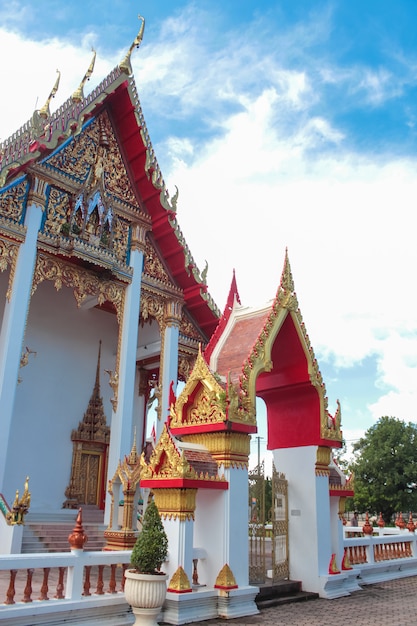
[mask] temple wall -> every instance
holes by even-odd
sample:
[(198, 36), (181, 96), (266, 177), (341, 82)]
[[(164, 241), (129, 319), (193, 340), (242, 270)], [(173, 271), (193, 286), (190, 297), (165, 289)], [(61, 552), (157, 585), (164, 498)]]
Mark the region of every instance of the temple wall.
[[(278, 471), (284, 473), (288, 482), (289, 539), (289, 552), (290, 578), (294, 580), (301, 580), (303, 589), (309, 591), (318, 591), (319, 553), (318, 547), (321, 542), (322, 537), (329, 529), (320, 527), (319, 520), (321, 503), (317, 501), (320, 496), (315, 473), (315, 466), (317, 446), (307, 446), (303, 447), (273, 450), (274, 464)], [(328, 553), (322, 557), (328, 559)]]
[(72, 290), (64, 287), (57, 293), (51, 281), (40, 284), (32, 298), (24, 342), (37, 355), (31, 354), (27, 366), (20, 369), (21, 382), (17, 388), (5, 479), (5, 497), (11, 501), (17, 488), (21, 489), (26, 475), (30, 475), (30, 489), (32, 496), (31, 510), (43, 509), (52, 510), (60, 509), (65, 499), (64, 493), (70, 478), (72, 455), (71, 431), (77, 428), (87, 408), (94, 386), (100, 338), (102, 342), (100, 380), (105, 414), (110, 426), (112, 392), (105, 369), (113, 370), (115, 366), (118, 328), (116, 315), (95, 309), (78, 309)]

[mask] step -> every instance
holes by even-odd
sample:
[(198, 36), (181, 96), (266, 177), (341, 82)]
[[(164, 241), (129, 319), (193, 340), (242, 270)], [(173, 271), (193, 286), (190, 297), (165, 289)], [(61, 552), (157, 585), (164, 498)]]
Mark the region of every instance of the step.
[(259, 586), (259, 592), (255, 599), (258, 609), (263, 609), (279, 605), (317, 599), (320, 594), (309, 592), (301, 591), (301, 582), (285, 580), (274, 583), (267, 583)]
[[(70, 550), (68, 539), (69, 535), (73, 532), (75, 523), (66, 521), (65, 523), (49, 522), (44, 521), (37, 523), (30, 523), (25, 525), (22, 542), (22, 553), (45, 552), (66, 552)], [(85, 551), (101, 551), (105, 545), (104, 532), (107, 527), (103, 524), (83, 523), (83, 527), (87, 537), (87, 541), (85, 547)]]

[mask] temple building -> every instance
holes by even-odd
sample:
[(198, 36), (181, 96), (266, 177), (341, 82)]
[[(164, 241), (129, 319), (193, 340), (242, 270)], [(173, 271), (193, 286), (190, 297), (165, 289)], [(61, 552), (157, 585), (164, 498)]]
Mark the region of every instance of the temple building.
[[(273, 451), (275, 466), (286, 475), (290, 488), (283, 536), (286, 547), (284, 576), (294, 576), (325, 597), (343, 595), (349, 591), (349, 576), (340, 572), (342, 499), (352, 493), (341, 483), (330, 487), (331, 450), (342, 443), (340, 407), (330, 414), (323, 380), (300, 313), (287, 252), (274, 301), (256, 310), (241, 305), (235, 276), (222, 313), (208, 292), (206, 270), (200, 271), (185, 241), (177, 217), (178, 192), (170, 196), (154, 154), (132, 73), (130, 54), (142, 41), (144, 23), (126, 56), (90, 94), (84, 94), (85, 83), (93, 70), (94, 58), (76, 92), (52, 114), (49, 105), (58, 85), (54, 85), (43, 107), (33, 113), (32, 118), (0, 146), (0, 492), (11, 503), (17, 488), (30, 476), (30, 515), (64, 515), (86, 507), (103, 512), (109, 551), (132, 546), (137, 531), (128, 521), (136, 518), (138, 498), (151, 490), (169, 536), (169, 559), (165, 566), (169, 579), (164, 619), (173, 624), (219, 616), (230, 618), (256, 613), (256, 586), (250, 585), (248, 554), (248, 464), (251, 436), (257, 432), (256, 397), (264, 399), (268, 424), (268, 448)], [(144, 455), (149, 407), (156, 407), (155, 442)], [(116, 504), (124, 496), (126, 505), (121, 525)], [(309, 536), (303, 532), (307, 523), (312, 530)]]

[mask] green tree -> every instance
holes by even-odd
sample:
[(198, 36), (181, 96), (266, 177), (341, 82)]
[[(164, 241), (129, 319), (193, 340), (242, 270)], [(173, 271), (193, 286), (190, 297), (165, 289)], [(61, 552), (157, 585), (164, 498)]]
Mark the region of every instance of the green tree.
[(168, 539), (155, 502), (153, 500), (148, 504), (143, 517), (142, 530), (139, 535), (132, 550), (131, 559), (131, 564), (138, 572), (148, 574), (154, 574), (158, 572), (168, 553)]
[(353, 447), (353, 451), (358, 455), (349, 468), (354, 472), (355, 506), (359, 511), (368, 511), (375, 514), (381, 513), (388, 524), (395, 512), (405, 512), (417, 509), (417, 426), (411, 422), (407, 423), (393, 417), (384, 416), (377, 421)]

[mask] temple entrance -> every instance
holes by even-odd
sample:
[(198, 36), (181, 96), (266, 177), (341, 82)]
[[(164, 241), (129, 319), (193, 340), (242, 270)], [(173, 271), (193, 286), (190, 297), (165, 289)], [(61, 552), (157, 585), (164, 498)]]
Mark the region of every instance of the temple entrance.
[(249, 509), (250, 513), (249, 528), (249, 580), (251, 584), (263, 584), (269, 579), (275, 582), (289, 578), (288, 527), (288, 483), (283, 474), (279, 474), (273, 466), (272, 478), (265, 477), (264, 463), (263, 462), (249, 473)]
[(81, 455), (80, 480), (80, 504), (100, 506), (100, 486), (103, 482), (102, 470), (103, 466), (101, 455), (97, 453), (83, 452)]
[(272, 522), (272, 544), (271, 548), (272, 562), (272, 580), (275, 581), (289, 578), (288, 528), (288, 482), (283, 474), (277, 472), (273, 465), (272, 488), (273, 511)]
[(104, 413), (99, 381), (101, 342), (100, 343), (94, 388), (82, 421), (79, 422), (78, 429), (72, 431), (71, 438), (73, 445), (73, 452), (70, 482), (65, 491), (66, 499), (62, 508), (77, 508), (81, 505), (92, 505), (104, 510), (105, 498), (105, 491), (110, 433), (110, 429), (106, 424), (106, 418)]

